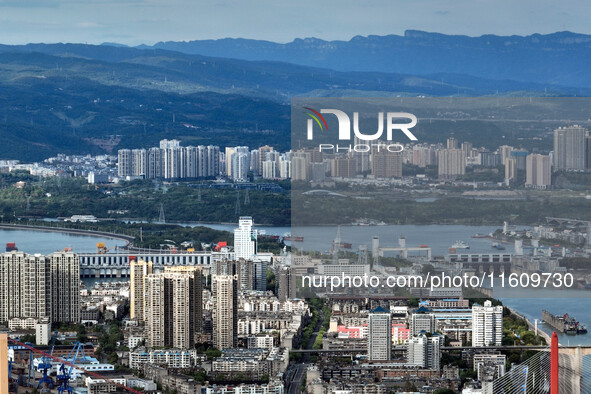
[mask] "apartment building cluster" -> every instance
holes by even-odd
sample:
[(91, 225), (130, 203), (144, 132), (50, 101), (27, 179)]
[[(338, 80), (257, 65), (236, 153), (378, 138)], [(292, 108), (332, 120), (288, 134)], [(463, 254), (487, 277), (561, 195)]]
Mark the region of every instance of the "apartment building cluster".
[[(342, 178), (351, 179), (361, 177), (368, 179), (381, 179), (402, 178), (402, 164), (410, 164), (423, 168), (436, 165), (438, 178), (441, 182), (454, 180), (465, 175), (467, 167), (478, 166), (493, 168), (503, 165), (505, 185), (512, 185), (518, 181), (525, 182), (526, 187), (542, 189), (550, 188), (552, 184), (552, 172), (563, 170), (568, 171), (583, 171), (591, 169), (591, 138), (587, 129), (577, 125), (555, 128), (553, 151), (548, 154), (532, 153), (524, 149), (507, 145), (500, 146), (495, 150), (474, 147), (471, 142), (465, 141), (461, 143), (454, 137), (447, 138), (445, 144), (428, 144), (424, 143), (406, 144), (402, 152), (390, 152), (386, 150), (373, 148), (369, 152), (346, 151), (310, 149), (299, 149), (292, 154), (292, 179), (323, 182), (330, 178)], [(523, 171), (524, 179), (520, 178)]]
[(79, 261), (74, 253), (68, 252), (57, 252), (49, 255), (31, 254), (15, 251), (0, 254), (0, 322), (6, 324), (12, 329), (35, 329), (35, 325), (39, 322), (47, 319), (51, 322), (76, 323), (80, 321), (80, 273)]
[[(258, 233), (251, 217), (241, 217), (234, 233), (234, 259), (214, 259), (207, 268), (196, 266), (165, 266), (157, 270), (153, 262), (136, 259), (130, 262), (130, 312), (132, 320), (138, 325), (128, 333), (129, 351), (129, 364), (132, 368), (143, 370), (153, 363), (173, 369), (201, 366), (204, 359), (194, 351), (194, 344), (209, 343), (223, 352), (221, 356), (213, 360), (211, 374), (229, 376), (249, 376), (255, 379), (277, 376), (287, 368), (289, 361), (286, 349), (291, 348), (302, 329), (303, 323), (310, 312), (305, 301), (289, 297), (295, 289), (284, 294), (283, 300), (279, 300), (273, 293), (267, 290), (267, 268), (274, 263), (272, 254), (257, 252)], [(288, 278), (282, 283), (291, 283), (294, 279)], [(204, 283), (209, 284), (208, 289), (203, 288)]]
[[(471, 308), (468, 300), (463, 298), (431, 297), (420, 302), (418, 307), (412, 308), (406, 303), (394, 297), (381, 297), (369, 298), (354, 296), (340, 296), (329, 301), (332, 312), (329, 330), (323, 338), (323, 348), (327, 350), (354, 350), (367, 349), (366, 356), (354, 365), (334, 365), (334, 359), (328, 358), (318, 364), (322, 387), (326, 388), (328, 382), (336, 387), (365, 382), (372, 385), (372, 390), (391, 390), (410, 380), (416, 387), (429, 386), (432, 391), (438, 388), (450, 388), (456, 390), (459, 386), (459, 368), (441, 367), (442, 348), (448, 339), (448, 346), (465, 346), (473, 342), (473, 346), (493, 348), (502, 344), (502, 306), (492, 306), (492, 301), (487, 301), (482, 305), (474, 304)], [(499, 352), (475, 351), (470, 356), (476, 371), (482, 371), (483, 376), (497, 376), (505, 372), (498, 368), (500, 364)]]
[(282, 154), (272, 147), (265, 146), (252, 150), (247, 146), (226, 147), (224, 151), (218, 146), (211, 145), (207, 146), (181, 146), (179, 140), (161, 140), (159, 146), (146, 149), (122, 149), (118, 151), (118, 174), (119, 178), (177, 179), (190, 179), (226, 176), (235, 181), (246, 181), (250, 173), (265, 179), (286, 179), (291, 177), (291, 169), (290, 152)]

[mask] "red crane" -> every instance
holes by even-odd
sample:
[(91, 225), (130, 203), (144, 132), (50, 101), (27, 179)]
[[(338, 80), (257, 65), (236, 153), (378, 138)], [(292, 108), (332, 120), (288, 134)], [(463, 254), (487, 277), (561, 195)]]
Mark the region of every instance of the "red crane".
[(101, 379), (120, 388), (124, 389), (132, 393), (139, 394), (144, 394), (137, 390), (136, 390), (115, 382), (96, 373), (88, 371), (78, 366), (58, 357), (51, 355), (19, 341), (9, 338), (8, 337), (8, 341), (12, 342), (25, 348), (33, 352), (44, 356), (58, 362), (76, 369), (81, 371), (88, 375), (96, 378)]

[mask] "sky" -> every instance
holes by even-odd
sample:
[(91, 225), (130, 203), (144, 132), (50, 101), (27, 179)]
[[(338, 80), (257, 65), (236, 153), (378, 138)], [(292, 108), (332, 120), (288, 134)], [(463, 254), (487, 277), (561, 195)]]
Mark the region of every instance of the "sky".
[(569, 0), (561, 2), (554, 0), (291, 0), (0, 0), (0, 44), (11, 44), (69, 42), (96, 44), (114, 42), (130, 45), (151, 44), (161, 41), (178, 41), (238, 37), (283, 42), (289, 42), (296, 38), (315, 37), (327, 40), (348, 40), (357, 35), (373, 35), (402, 34), (408, 29), (475, 36), (484, 34), (513, 35), (545, 34), (563, 30), (591, 34), (591, 3), (587, 0)]

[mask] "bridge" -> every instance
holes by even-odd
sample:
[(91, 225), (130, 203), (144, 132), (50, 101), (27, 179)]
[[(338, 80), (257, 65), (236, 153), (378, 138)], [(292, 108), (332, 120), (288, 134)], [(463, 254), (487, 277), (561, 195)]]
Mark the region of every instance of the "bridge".
[[(501, 351), (520, 350), (534, 350), (543, 351), (548, 350), (548, 346), (528, 346), (524, 345), (522, 346), (504, 346), (484, 347), (462, 346), (457, 347), (445, 346), (441, 347), (442, 351), (473, 350), (480, 350), (484, 351), (497, 350)], [(352, 348), (348, 349), (299, 349), (291, 350), (290, 353), (324, 354), (345, 353), (354, 353), (358, 354), (367, 352), (367, 348)], [(392, 352), (404, 352), (408, 349), (404, 346), (396, 346), (391, 348)], [(576, 347), (560, 347), (561, 351), (564, 349), (571, 350), (581, 349), (581, 347)], [(585, 348), (582, 349), (589, 349), (591, 355), (591, 347)]]

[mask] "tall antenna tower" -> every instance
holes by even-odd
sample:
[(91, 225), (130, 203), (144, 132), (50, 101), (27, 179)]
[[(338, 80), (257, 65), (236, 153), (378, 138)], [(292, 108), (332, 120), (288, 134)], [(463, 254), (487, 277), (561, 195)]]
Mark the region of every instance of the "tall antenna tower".
[(236, 200), (235, 211), (236, 216), (239, 216), (240, 214), (240, 190), (237, 190)]

